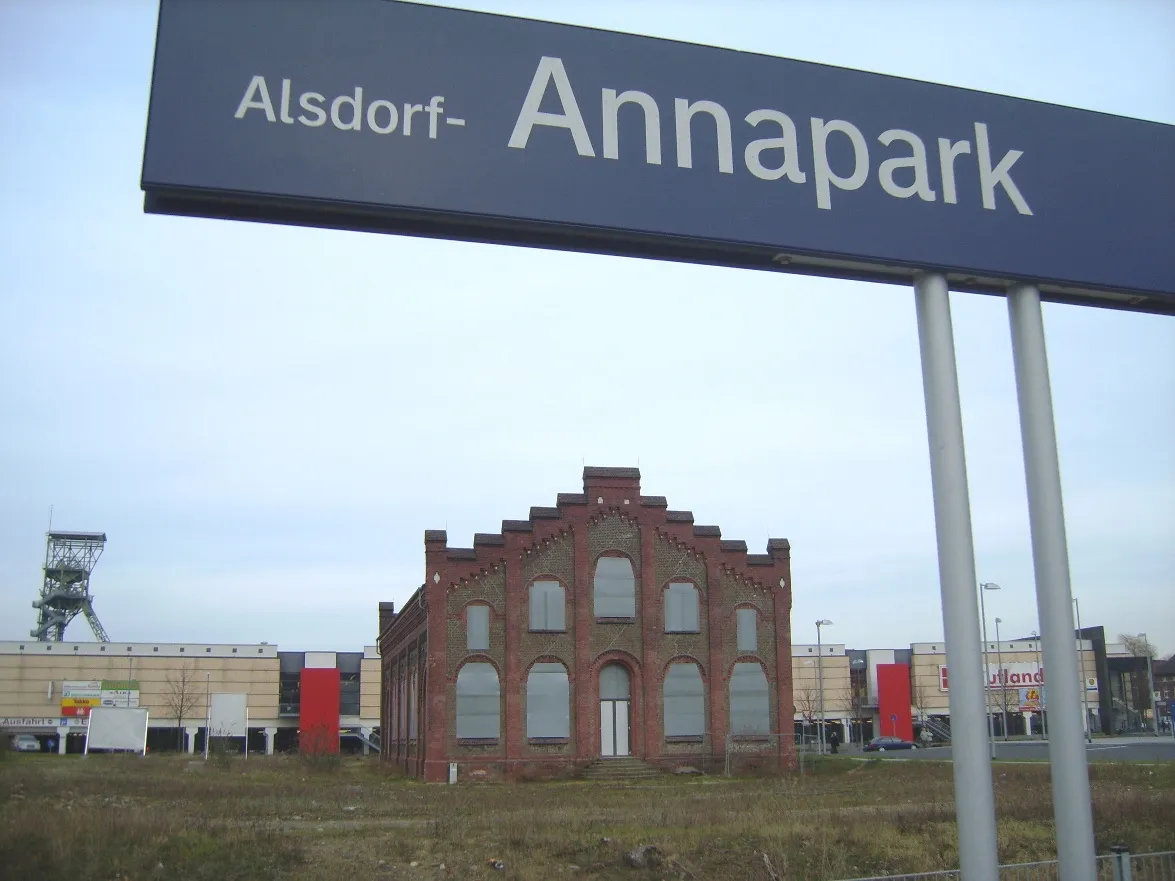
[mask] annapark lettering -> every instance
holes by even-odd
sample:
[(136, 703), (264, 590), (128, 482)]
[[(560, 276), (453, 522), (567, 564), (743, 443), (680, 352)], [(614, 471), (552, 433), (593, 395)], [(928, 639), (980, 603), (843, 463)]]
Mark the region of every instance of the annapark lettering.
[[(367, 100), (362, 86), (356, 86), (352, 92), (329, 99), (322, 93), (311, 91), (300, 92), (295, 99), (291, 79), (282, 79), (276, 104), (264, 75), (254, 75), (247, 87), (234, 115), (236, 119), (244, 119), (250, 111), (259, 111), (269, 123), (296, 124), (317, 129), (329, 123), (341, 131), (361, 131), (365, 128), (379, 135), (388, 135), (398, 130), (405, 136), (413, 136), (414, 116), (423, 112), (428, 118), (428, 139), (438, 138), (439, 119), (444, 115), (444, 96), (433, 96), (427, 105), (408, 102), (399, 105), (383, 98)], [(449, 116), (444, 120), (448, 125), (464, 126), (464, 120)], [(295, 107), (301, 111), (296, 117), (292, 114)]]
[[(936, 202), (940, 193), (944, 204), (959, 204), (958, 177), (973, 172), (978, 178), (982, 207), (993, 211), (1008, 201), (1021, 216), (1034, 214), (1011, 175), (1023, 152), (1012, 148), (993, 163), (990, 131), (984, 122), (973, 123), (974, 141), (937, 137), (938, 181), (932, 180), (932, 162), (925, 141), (915, 132), (895, 128), (879, 133), (872, 143), (851, 120), (810, 118), (807, 143), (816, 202), (820, 209), (833, 209), (833, 191), (852, 192), (866, 186), (877, 158), (876, 179), (883, 191), (893, 198)], [(565, 129), (578, 156), (594, 159), (597, 155), (569, 76), (560, 57), (541, 57), (507, 145), (514, 149), (526, 149), (535, 127)], [(807, 184), (808, 172), (803, 168), (797, 124), (783, 111), (765, 108), (751, 111), (742, 118), (755, 138), (747, 143), (742, 154), (744, 169), (759, 180)], [(693, 135), (696, 126), (712, 126), (716, 136), (718, 173), (735, 174), (735, 134), (728, 109), (713, 101), (678, 98), (673, 99), (674, 145), (678, 168), (693, 169), (696, 162), (713, 168), (694, 154)], [(618, 161), (621, 147), (619, 112), (627, 104), (639, 109), (643, 119), (645, 163), (662, 165), (661, 110), (656, 98), (643, 91), (605, 88), (601, 91), (602, 158)], [(853, 161), (832, 166), (830, 143), (849, 147)], [(552, 87), (562, 112), (539, 110)], [(973, 155), (975, 165), (966, 167), (960, 157)], [(1007, 200), (996, 198), (1001, 190)]]

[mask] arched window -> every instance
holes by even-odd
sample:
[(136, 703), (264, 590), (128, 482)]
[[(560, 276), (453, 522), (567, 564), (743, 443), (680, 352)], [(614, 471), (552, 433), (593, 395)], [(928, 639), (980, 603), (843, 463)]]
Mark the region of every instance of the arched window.
[(569, 704), (569, 687), (567, 671), (563, 665), (558, 663), (537, 663), (531, 668), (527, 681), (527, 738), (568, 738), (570, 729)]
[(735, 735), (766, 735), (770, 733), (769, 689), (766, 677), (760, 664), (751, 662), (735, 663), (730, 682), (730, 732)]
[(636, 614), (635, 599), (635, 579), (631, 562), (627, 557), (603, 556), (597, 560), (594, 579), (594, 613), (596, 618), (634, 618)]
[(485, 651), (489, 649), (489, 606), (481, 604), (476, 604), (466, 607), (467, 651)]
[(609, 663), (601, 669), (599, 677), (600, 700), (631, 700), (631, 680), (628, 670), (622, 665), (618, 663)]
[(697, 588), (691, 582), (671, 582), (665, 591), (665, 611), (666, 615), (665, 632), (696, 632), (700, 631), (699, 620), (699, 601)]
[(500, 727), (500, 691), (497, 671), (493, 665), (488, 663), (468, 663), (459, 670), (456, 686), (456, 734), (458, 738), (498, 739)]
[(400, 698), (399, 701), (399, 736), (402, 741), (407, 739), (407, 673), (401, 672), (398, 685)]
[(417, 716), (419, 699), (418, 686), (418, 676), (417, 671), (413, 669), (411, 675), (411, 679), (409, 687), (409, 696), (410, 700), (408, 708), (409, 712), (409, 730), (408, 734), (409, 740), (416, 740), (418, 735)]
[(670, 664), (663, 685), (664, 725), (666, 737), (687, 736), (702, 736), (705, 732), (705, 703), (702, 679), (697, 664), (685, 662)]
[(563, 586), (557, 581), (536, 581), (530, 585), (529, 630), (534, 631), (565, 631), (565, 596)]
[(752, 653), (757, 652), (757, 635), (758, 613), (756, 609), (744, 607), (736, 610), (737, 651)]

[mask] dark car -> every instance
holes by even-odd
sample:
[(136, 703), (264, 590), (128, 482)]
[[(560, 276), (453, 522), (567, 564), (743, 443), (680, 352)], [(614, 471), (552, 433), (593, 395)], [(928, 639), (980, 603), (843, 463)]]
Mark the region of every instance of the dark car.
[(895, 736), (880, 736), (875, 738), (865, 745), (864, 751), (879, 751), (913, 749), (918, 749), (917, 745), (913, 742), (907, 741)]

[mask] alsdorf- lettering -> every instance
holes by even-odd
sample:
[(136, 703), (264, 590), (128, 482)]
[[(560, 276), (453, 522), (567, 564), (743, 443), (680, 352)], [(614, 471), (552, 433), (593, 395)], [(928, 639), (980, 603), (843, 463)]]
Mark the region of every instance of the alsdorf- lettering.
[[(256, 111), (270, 123), (296, 124), (313, 128), (325, 126), (329, 121), (334, 128), (344, 131), (363, 131), (365, 121), (367, 130), (384, 136), (398, 130), (405, 136), (413, 135), (413, 118), (418, 114), (427, 115), (427, 137), (435, 140), (438, 136), (438, 120), (444, 113), (444, 96), (433, 96), (426, 105), (407, 102), (400, 104), (382, 98), (366, 99), (363, 86), (356, 86), (352, 92), (329, 99), (321, 92), (303, 91), (294, 98), (291, 79), (281, 79), (278, 99), (275, 104), (265, 75), (255, 75), (251, 79), (234, 113), (235, 119), (245, 119), (251, 111)], [(450, 117), (445, 121), (451, 125), (464, 126), (464, 120)], [(292, 115), (293, 109), (302, 110), (296, 117)]]

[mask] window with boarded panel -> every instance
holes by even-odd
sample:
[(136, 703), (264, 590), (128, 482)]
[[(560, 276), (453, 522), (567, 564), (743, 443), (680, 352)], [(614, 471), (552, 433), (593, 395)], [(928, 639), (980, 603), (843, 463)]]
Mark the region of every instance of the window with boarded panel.
[(702, 736), (705, 732), (705, 704), (702, 678), (697, 664), (685, 662), (670, 664), (663, 685), (664, 724), (666, 737)]
[(570, 730), (569, 699), (569, 685), (567, 672), (564, 666), (558, 663), (535, 663), (528, 676), (526, 689), (527, 711), (527, 738), (568, 738)]
[(467, 606), (466, 613), (467, 645), (467, 651), (485, 651), (489, 649), (489, 606), (481, 604)]
[(738, 608), (736, 612), (737, 642), (737, 651), (752, 653), (757, 652), (757, 634), (758, 612), (753, 608)]
[(668, 585), (665, 596), (666, 606), (666, 632), (699, 632), (699, 603), (697, 587), (690, 582), (673, 582)]
[(594, 613), (597, 618), (635, 618), (635, 578), (631, 562), (627, 557), (603, 556), (597, 560), (594, 579)]
[(456, 719), (457, 737), (464, 739), (498, 739), (500, 729), (500, 686), (497, 672), (494, 666), (488, 663), (470, 663), (463, 666), (458, 674), (456, 686)]
[(770, 735), (769, 687), (765, 674), (759, 663), (742, 662), (734, 665), (730, 681), (730, 730), (733, 735)]
[(565, 631), (565, 595), (563, 586), (557, 581), (535, 581), (530, 587), (529, 627), (530, 631)]

